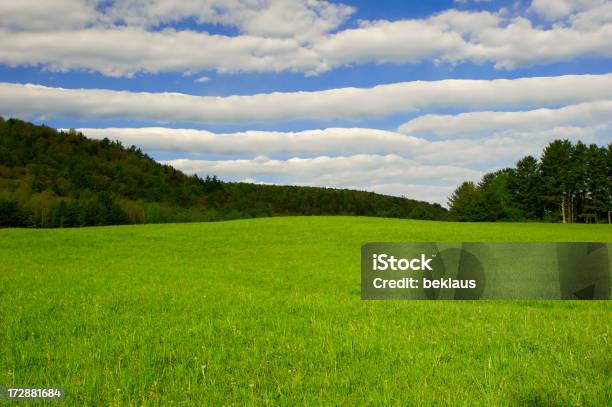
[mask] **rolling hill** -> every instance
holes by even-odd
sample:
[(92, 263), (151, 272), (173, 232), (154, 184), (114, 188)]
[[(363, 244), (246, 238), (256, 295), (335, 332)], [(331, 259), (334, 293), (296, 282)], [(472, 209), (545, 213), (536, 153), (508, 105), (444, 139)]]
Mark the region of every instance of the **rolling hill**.
[(0, 118), (0, 226), (62, 227), (138, 223), (182, 222), (293, 215), (353, 215), (442, 220), (446, 218), (447, 211), (439, 205), (398, 197), (387, 196), (363, 191), (310, 187), (264, 185), (222, 182), (212, 174), (204, 179), (194, 176), (188, 176), (173, 168), (156, 162), (135, 146), (125, 148), (119, 142), (91, 140), (74, 131), (64, 132), (14, 119), (5, 120)]

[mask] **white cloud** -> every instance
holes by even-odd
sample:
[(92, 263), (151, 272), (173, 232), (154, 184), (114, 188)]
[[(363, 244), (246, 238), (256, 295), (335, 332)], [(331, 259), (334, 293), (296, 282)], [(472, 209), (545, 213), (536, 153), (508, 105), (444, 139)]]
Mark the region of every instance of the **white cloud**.
[(469, 166), (487, 164), (490, 171), (495, 165), (511, 166), (519, 159), (527, 155), (534, 155), (539, 156), (543, 147), (555, 139), (568, 139), (574, 141), (580, 140), (586, 143), (605, 143), (612, 130), (612, 126), (600, 126), (574, 127), (557, 127), (543, 130), (529, 131), (514, 131), (510, 130), (497, 132), (484, 139), (460, 139), (442, 140), (429, 143), (420, 148), (417, 157), (419, 161), (433, 163), (450, 163)]
[[(0, 28), (12, 30), (18, 30), (39, 31), (81, 28), (89, 24), (95, 23), (98, 18), (94, 0), (55, 0), (51, 1), (31, 0), (2, 0), (0, 3)], [(3, 36), (3, 42), (10, 41), (10, 34)]]
[(607, 124), (612, 122), (612, 100), (604, 100), (567, 106), (557, 109), (551, 109), (543, 108), (535, 110), (510, 112), (486, 111), (471, 112), (454, 115), (441, 115), (431, 114), (420, 116), (401, 125), (397, 131), (406, 134), (416, 136), (456, 137), (480, 137), (487, 136), (499, 131), (534, 131), (562, 127), (580, 127)]
[(202, 130), (162, 128), (106, 128), (98, 129), (86, 128), (78, 129), (88, 137), (95, 139), (107, 138), (113, 140), (119, 140), (125, 145), (135, 145), (147, 151), (163, 151), (199, 154), (252, 157), (257, 156), (275, 157), (288, 156), (312, 158), (325, 155), (338, 156), (350, 156), (363, 154), (396, 155), (422, 163), (470, 166), (504, 161), (510, 164), (526, 154), (537, 154), (545, 144), (557, 138), (565, 138), (590, 142), (604, 141), (607, 133), (612, 127), (606, 126), (586, 125), (582, 127), (556, 127), (520, 130), (502, 129), (490, 133), (486, 139), (472, 139), (466, 138), (432, 141), (381, 130), (364, 128), (333, 128), (295, 132), (253, 131), (225, 134), (218, 134)]
[(475, 47), (475, 58), (479, 57), (488, 60), (494, 61), (497, 68), (512, 69), (518, 67), (572, 60), (576, 58), (591, 57), (601, 57), (606, 58), (612, 56), (612, 25), (609, 21), (592, 31), (586, 31), (578, 30), (573, 27), (565, 27), (556, 25), (547, 30), (533, 27), (530, 21), (521, 17), (516, 17), (510, 24), (503, 28), (490, 28), (478, 33), (477, 42), (479, 46)]
[(165, 24), (177, 23), (191, 18), (201, 24), (218, 24), (236, 27), (240, 33), (254, 36), (278, 38), (296, 38), (302, 41), (312, 40), (337, 28), (355, 11), (353, 7), (342, 4), (325, 1), (293, 0), (262, 0), (258, 1), (244, 0), (184, 0), (179, 2), (172, 0), (65, 0), (42, 1), (37, 0), (3, 0), (0, 4), (0, 27), (14, 31), (60, 30), (68, 28), (80, 28), (93, 25), (110, 28), (121, 26), (152, 28)]
[(599, 7), (605, 4), (608, 0), (533, 0), (528, 10), (529, 11), (537, 14), (544, 19), (551, 21), (558, 20), (580, 11), (591, 10)]
[[(53, 71), (82, 70), (99, 72), (108, 76), (130, 76), (137, 72), (153, 73), (172, 71), (190, 72), (213, 69), (221, 73), (248, 71), (252, 72), (285, 71), (314, 72), (320, 70), (321, 60), (307, 44), (324, 36), (346, 20), (354, 10), (350, 7), (325, 1), (291, 0), (238, 1), (232, 2), (217, 0), (188, 0), (179, 2), (166, 0), (150, 0), (146, 1), (120, 0), (106, 2), (94, 0), (58, 0), (58, 3), (27, 0), (23, 2), (9, 0), (0, 4), (0, 63), (12, 66), (41, 66)], [(210, 23), (234, 26), (240, 30), (240, 35), (213, 35), (203, 31), (150, 28), (165, 23), (176, 23), (193, 17), (201, 23)]]
[(108, 138), (112, 140), (120, 140), (125, 145), (136, 145), (148, 151), (175, 151), (224, 155), (264, 155), (269, 156), (288, 155), (315, 156), (333, 153), (337, 155), (374, 154), (398, 154), (406, 157), (412, 155), (414, 150), (428, 141), (396, 133), (376, 129), (360, 128), (332, 128), (294, 132), (260, 131), (250, 131), (226, 134), (218, 134), (203, 130), (162, 128), (153, 128), (105, 128), (101, 129), (83, 128), (79, 130), (89, 137), (96, 139)]
[(221, 24), (236, 27), (243, 34), (265, 37), (296, 38), (302, 41), (311, 40), (335, 29), (347, 19), (355, 10), (349, 6), (326, 1), (278, 0), (251, 1), (247, 0), (230, 1), (224, 0), (185, 0), (178, 2), (174, 0), (150, 0), (146, 1), (116, 0), (103, 11), (110, 20), (145, 27), (154, 27), (160, 24), (178, 22), (188, 18), (193, 18), (200, 23), (208, 23)]
[(604, 26), (612, 21), (612, 2), (608, 1), (602, 1), (602, 5), (597, 7), (587, 8), (585, 10), (570, 16), (569, 21), (571, 26), (577, 29), (585, 31), (595, 31)]
[(206, 76), (202, 76), (194, 80), (194, 82), (199, 83), (204, 83), (210, 81), (210, 78)]
[(612, 15), (599, 13), (599, 25), (595, 27), (582, 21), (581, 28), (556, 25), (548, 29), (534, 27), (528, 19), (521, 17), (506, 19), (500, 14), (485, 12), (469, 12), (450, 10), (422, 20), (409, 20), (364, 22), (360, 28), (341, 31), (316, 44), (314, 48), (322, 57), (326, 70), (330, 67), (359, 62), (392, 63), (413, 63), (425, 60), (435, 60), (453, 63), (468, 61), (479, 63), (490, 61), (499, 69), (513, 69), (517, 67), (551, 63), (582, 57), (612, 57)]
[(449, 60), (458, 60), (464, 57), (469, 50), (470, 46), (458, 32), (446, 28), (429, 20), (402, 20), (393, 22), (389, 21), (363, 22), (360, 28), (348, 29), (335, 34), (316, 44), (314, 48), (317, 54), (321, 55), (323, 66), (318, 70), (326, 70), (332, 67), (349, 64), (370, 62), (383, 63), (389, 62), (400, 63), (416, 63), (423, 60), (438, 58)]
[(27, 65), (42, 65), (52, 71), (82, 70), (99, 72), (108, 76), (130, 76), (137, 72), (188, 71), (198, 71), (212, 69), (222, 72), (253, 71), (258, 72), (292, 70), (306, 71), (316, 69), (318, 58), (313, 52), (301, 46), (296, 40), (288, 38), (267, 38), (252, 36), (225, 36), (185, 30), (179, 31), (171, 29), (155, 32), (138, 27), (122, 27), (113, 29), (90, 28), (77, 31), (61, 30), (46, 32), (11, 32), (0, 29), (0, 35), (4, 40), (0, 42), (0, 62), (10, 66)]
[(90, 89), (66, 89), (27, 84), (0, 83), (0, 115), (33, 118), (67, 117), (75, 119), (132, 119), (165, 122), (230, 123), (273, 122), (301, 119), (320, 120), (341, 118), (358, 120), (368, 117), (384, 116), (424, 109), (447, 108), (470, 109), (509, 109), (564, 105), (608, 98), (612, 91), (612, 74), (602, 75), (573, 75), (554, 77), (538, 77), (507, 80), (452, 80), (407, 82), (376, 86), (372, 88), (342, 88), (311, 92), (272, 93), (243, 96), (216, 97), (212, 96), (194, 96), (176, 93), (153, 93)]

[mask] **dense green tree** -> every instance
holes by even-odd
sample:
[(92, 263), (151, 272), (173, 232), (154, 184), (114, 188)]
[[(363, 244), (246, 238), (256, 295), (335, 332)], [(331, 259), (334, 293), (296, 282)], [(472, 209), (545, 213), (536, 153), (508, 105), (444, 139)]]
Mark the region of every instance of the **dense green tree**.
[(542, 189), (539, 164), (537, 159), (532, 156), (527, 156), (517, 162), (515, 170), (509, 174), (509, 187), (515, 207), (518, 209), (520, 217), (527, 220), (535, 220), (543, 218), (543, 209), (541, 199)]
[(611, 147), (587, 146), (580, 141), (573, 145), (569, 140), (555, 140), (544, 149), (539, 162), (534, 157), (528, 156), (518, 161), (515, 169), (506, 169), (485, 175), (479, 184), (467, 183), (462, 184), (451, 197), (449, 215), (452, 219), (476, 221), (519, 220), (560, 220), (564, 222), (596, 222), (604, 220), (612, 223), (612, 168), (610, 156)]
[(607, 217), (609, 212), (612, 208), (612, 191), (611, 187), (612, 170), (609, 159), (610, 150), (603, 147), (599, 147), (595, 144), (591, 144), (586, 152), (586, 163), (584, 187), (585, 188), (584, 199), (583, 216), (591, 214), (596, 222), (600, 216)]
[(453, 193), (449, 199), (449, 219), (457, 221), (476, 221), (480, 220), (480, 208), (481, 196), (480, 192), (474, 183), (470, 181), (466, 181), (461, 184)]
[(568, 203), (569, 213), (569, 222), (573, 223), (580, 220), (585, 217), (584, 210), (584, 206), (588, 198), (589, 159), (588, 154), (588, 149), (586, 145), (579, 140), (573, 148), (570, 167), (570, 184), (571, 190)]
[(607, 188), (608, 196), (603, 200), (608, 202), (607, 207), (607, 213), (608, 223), (612, 225), (612, 142), (608, 144), (607, 153)]
[(561, 214), (561, 219), (563, 223), (567, 222), (571, 215), (570, 205), (575, 183), (573, 172), (572, 158), (574, 149), (569, 140), (555, 140), (545, 148), (540, 161), (541, 175), (543, 190), (543, 200), (547, 211), (554, 215)]
[(479, 196), (478, 207), (478, 216), (479, 220), (493, 221), (504, 220), (515, 220), (519, 217), (513, 199), (509, 186), (510, 180), (514, 171), (511, 169), (505, 169), (492, 173), (486, 174), (478, 185)]
[(19, 206), (18, 202), (4, 199), (0, 199), (0, 226), (17, 227), (25, 227), (30, 226), (30, 218), (31, 214), (25, 209)]

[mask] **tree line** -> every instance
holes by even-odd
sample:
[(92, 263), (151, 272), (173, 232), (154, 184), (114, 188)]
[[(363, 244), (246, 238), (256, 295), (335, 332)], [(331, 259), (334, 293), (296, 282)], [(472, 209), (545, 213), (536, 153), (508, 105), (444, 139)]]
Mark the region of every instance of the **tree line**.
[(449, 200), (449, 219), (460, 221), (543, 221), (570, 223), (612, 223), (612, 143), (607, 146), (587, 145), (579, 141), (575, 144), (568, 140), (555, 140), (544, 149), (539, 159), (532, 156), (527, 156), (518, 161), (515, 168), (508, 168), (486, 174), (479, 183), (464, 182), (454, 191)]
[(272, 216), (295, 215), (351, 215), (443, 220), (448, 212), (439, 205), (398, 197), (387, 196), (369, 192), (327, 188), (263, 185), (223, 182), (215, 176), (189, 176), (170, 166), (158, 163), (135, 146), (127, 148), (117, 141), (88, 139), (82, 134), (73, 130), (65, 132), (15, 119), (4, 120), (0, 116), (0, 226), (33, 227), (66, 227), (147, 223), (207, 221)]

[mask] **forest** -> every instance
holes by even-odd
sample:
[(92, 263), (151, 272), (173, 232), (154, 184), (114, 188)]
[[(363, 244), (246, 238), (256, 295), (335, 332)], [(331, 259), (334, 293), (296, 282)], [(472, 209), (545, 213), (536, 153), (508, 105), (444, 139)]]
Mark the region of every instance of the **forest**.
[(555, 140), (545, 147), (539, 159), (528, 155), (516, 163), (516, 167), (504, 169), (485, 175), (479, 183), (465, 182), (456, 189), (449, 200), (449, 219), (457, 221), (544, 221), (568, 223), (612, 223), (612, 143), (607, 146), (587, 145), (579, 141), (574, 144), (568, 140)]
[(158, 163), (135, 146), (125, 148), (119, 141), (89, 139), (82, 134), (73, 130), (65, 132), (15, 119), (6, 120), (0, 117), (0, 227), (69, 227), (148, 223), (208, 221), (261, 217), (295, 215), (350, 215), (441, 220), (447, 218), (447, 210), (437, 204), (361, 191), (313, 187), (263, 185), (244, 183), (223, 182), (212, 174), (203, 177), (186, 175), (170, 166)]

